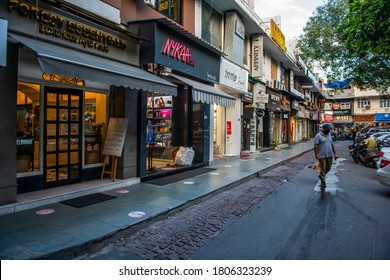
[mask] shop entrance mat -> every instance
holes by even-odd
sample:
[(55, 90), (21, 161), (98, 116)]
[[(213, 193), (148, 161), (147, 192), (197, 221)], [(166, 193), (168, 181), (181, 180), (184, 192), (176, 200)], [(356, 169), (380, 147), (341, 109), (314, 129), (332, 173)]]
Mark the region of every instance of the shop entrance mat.
[(94, 204), (109, 200), (116, 198), (115, 196), (99, 193), (94, 193), (96, 194), (87, 195), (80, 197), (68, 200), (63, 201), (60, 203), (65, 204), (76, 208), (80, 208), (88, 206)]
[(158, 185), (162, 186), (165, 185), (189, 178), (215, 170), (217, 169), (213, 168), (197, 168), (191, 170), (177, 173), (167, 176), (154, 179), (147, 181), (147, 183)]

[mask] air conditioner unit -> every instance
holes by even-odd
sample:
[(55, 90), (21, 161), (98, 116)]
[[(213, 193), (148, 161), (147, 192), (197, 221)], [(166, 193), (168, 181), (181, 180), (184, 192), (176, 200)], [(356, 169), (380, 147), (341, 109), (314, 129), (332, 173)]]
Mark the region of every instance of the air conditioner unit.
[(370, 109), (370, 105), (365, 105), (365, 107), (363, 107), (367, 110), (369, 110)]
[(273, 88), (278, 89), (279, 89), (280, 85), (280, 82), (276, 80), (273, 80)]

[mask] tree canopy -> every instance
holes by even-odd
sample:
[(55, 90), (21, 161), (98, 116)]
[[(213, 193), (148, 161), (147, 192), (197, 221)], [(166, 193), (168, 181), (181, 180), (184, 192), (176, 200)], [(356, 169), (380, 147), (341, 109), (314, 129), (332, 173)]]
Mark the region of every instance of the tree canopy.
[(325, 73), (329, 82), (351, 78), (354, 84), (361, 89), (378, 89), (387, 90), (390, 86), (390, 16), (390, 0), (328, 0), (324, 5), (319, 6), (304, 28), (304, 34), (300, 36), (298, 43), (298, 54), (312, 67), (316, 62)]

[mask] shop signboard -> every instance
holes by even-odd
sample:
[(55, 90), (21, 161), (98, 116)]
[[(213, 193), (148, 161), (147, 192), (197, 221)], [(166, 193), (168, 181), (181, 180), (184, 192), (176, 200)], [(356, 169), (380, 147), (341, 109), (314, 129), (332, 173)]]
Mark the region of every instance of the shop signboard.
[[(164, 23), (154, 22), (140, 23), (140, 35), (153, 41), (154, 44), (146, 44), (141, 47), (140, 65), (146, 65), (149, 63), (156, 63), (166, 67), (209, 82), (218, 83), (219, 79), (220, 53), (215, 49), (214, 51), (207, 48), (195, 41), (198, 39), (189, 40), (189, 38), (182, 34), (186, 32), (184, 29), (177, 32), (164, 26)], [(244, 93), (248, 89), (246, 83)], [(154, 45), (154, 50), (151, 50), (151, 45)], [(201, 63), (206, 61), (208, 63)]]
[(232, 133), (232, 123), (231, 121), (227, 121), (226, 124), (226, 133), (227, 135), (231, 135)]
[(126, 135), (128, 123), (128, 118), (110, 118), (107, 131), (105, 143), (103, 149), (103, 155), (106, 155), (120, 157), (122, 153), (124, 143)]
[(246, 93), (248, 88), (248, 71), (237, 65), (221, 57), (220, 66), (220, 76), (219, 80), (221, 85), (226, 86), (233, 89), (243, 93)]
[(352, 116), (333, 116), (333, 123), (352, 123), (353, 121)]
[(254, 35), (252, 38), (252, 69), (251, 73), (253, 77), (261, 77), (263, 72), (263, 60), (262, 62), (263, 56), (263, 36), (259, 35)]

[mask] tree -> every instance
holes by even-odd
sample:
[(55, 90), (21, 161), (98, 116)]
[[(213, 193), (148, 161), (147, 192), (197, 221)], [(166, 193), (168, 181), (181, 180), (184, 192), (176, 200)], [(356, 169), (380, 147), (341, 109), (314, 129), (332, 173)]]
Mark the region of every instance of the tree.
[(390, 0), (331, 0), (317, 8), (314, 14), (307, 23), (304, 29), (304, 33), (299, 39), (298, 45), (299, 49), (299, 55), (310, 64), (317, 62), (325, 72), (329, 81), (340, 80), (352, 78), (355, 85), (362, 89), (378, 89), (387, 90), (390, 86), (390, 17)]

